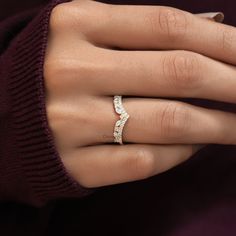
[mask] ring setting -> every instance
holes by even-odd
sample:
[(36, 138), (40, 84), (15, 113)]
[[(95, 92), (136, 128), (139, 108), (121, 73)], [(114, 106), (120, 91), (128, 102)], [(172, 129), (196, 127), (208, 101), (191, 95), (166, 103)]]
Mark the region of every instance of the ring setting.
[(120, 115), (120, 119), (116, 122), (114, 129), (114, 133), (113, 134), (114, 138), (114, 142), (116, 143), (123, 144), (122, 137), (123, 129), (125, 125), (125, 124), (129, 118), (129, 115), (124, 108), (122, 104), (122, 96), (118, 95), (115, 95), (113, 100), (114, 106), (116, 113)]

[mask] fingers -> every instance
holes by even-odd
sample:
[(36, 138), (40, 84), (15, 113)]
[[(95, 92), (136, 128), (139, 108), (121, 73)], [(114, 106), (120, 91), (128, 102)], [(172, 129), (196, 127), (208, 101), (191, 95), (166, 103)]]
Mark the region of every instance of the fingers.
[(201, 148), (201, 146), (195, 145), (139, 145), (130, 144), (125, 146), (113, 145), (106, 145), (86, 147), (78, 149), (78, 150), (62, 159), (66, 168), (75, 179), (82, 185), (86, 187), (96, 187), (121, 183), (144, 179), (168, 170), (177, 165), (185, 161), (189, 158)]
[[(197, 143), (236, 144), (236, 131), (231, 127), (236, 127), (236, 114), (216, 110), (212, 110), (188, 104), (183, 102), (160, 99), (132, 98), (123, 98), (123, 105), (130, 117), (129, 118), (124, 127), (123, 134), (123, 142), (130, 143), (164, 144), (188, 144)], [(101, 130), (95, 132), (91, 140), (98, 143), (113, 142), (113, 132), (114, 126), (119, 117), (114, 111), (112, 102), (112, 98), (107, 98), (103, 116), (106, 117), (99, 126)], [(99, 135), (104, 132), (104, 135)]]
[(91, 79), (86, 80), (87, 86), (94, 89), (98, 95), (109, 95), (120, 94), (130, 96), (161, 97), (187, 97), (208, 99), (234, 103), (236, 100), (236, 95), (235, 91), (236, 85), (236, 71), (234, 67), (206, 57), (196, 53), (185, 51), (179, 51), (175, 51), (155, 52), (154, 51), (116, 52), (102, 53), (104, 54), (102, 62), (106, 64), (106, 67), (102, 65), (98, 67), (103, 69), (102, 73), (91, 75)]
[(98, 19), (100, 19), (100, 24), (95, 18), (89, 22), (90, 30), (85, 31), (86, 38), (97, 45), (126, 49), (180, 49), (194, 51), (198, 53), (206, 55), (210, 57), (230, 63), (236, 63), (236, 31), (235, 27), (217, 23), (203, 18), (181, 10), (169, 7), (157, 6), (116, 5), (108, 4), (98, 4)]

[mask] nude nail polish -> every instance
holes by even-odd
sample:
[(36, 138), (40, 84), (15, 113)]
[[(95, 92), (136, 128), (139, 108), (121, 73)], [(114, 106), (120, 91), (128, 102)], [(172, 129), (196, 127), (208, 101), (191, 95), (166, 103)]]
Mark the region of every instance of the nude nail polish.
[(217, 22), (222, 23), (224, 19), (224, 14), (221, 12), (209, 12), (205, 13), (195, 14), (201, 17), (207, 18), (211, 20), (213, 20)]

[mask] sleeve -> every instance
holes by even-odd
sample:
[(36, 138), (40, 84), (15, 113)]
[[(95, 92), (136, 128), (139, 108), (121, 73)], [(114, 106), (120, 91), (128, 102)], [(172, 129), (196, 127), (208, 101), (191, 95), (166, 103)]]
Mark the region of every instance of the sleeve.
[(94, 192), (95, 189), (88, 189), (83, 187), (69, 175), (64, 166), (56, 149), (52, 134), (47, 119), (45, 103), (45, 90), (43, 74), (43, 68), (45, 51), (46, 47), (49, 21), (51, 11), (56, 5), (67, 1), (59, 0), (54, 0), (47, 5), (37, 10), (33, 10), (28, 12), (8, 19), (0, 24), (0, 133), (0, 201), (13, 201), (40, 207), (52, 200), (63, 198), (78, 198), (86, 196)]

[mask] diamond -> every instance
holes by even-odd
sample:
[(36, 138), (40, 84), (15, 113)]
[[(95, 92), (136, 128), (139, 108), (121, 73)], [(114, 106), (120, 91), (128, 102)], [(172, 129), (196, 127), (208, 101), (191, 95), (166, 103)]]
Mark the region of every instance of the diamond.
[(114, 95), (114, 106), (116, 113), (118, 113), (120, 115), (120, 119), (115, 123), (114, 133), (113, 134), (114, 138), (114, 142), (122, 144), (122, 134), (124, 126), (129, 117), (128, 113), (125, 110), (122, 104), (122, 96), (120, 96), (116, 95), (115, 97)]

